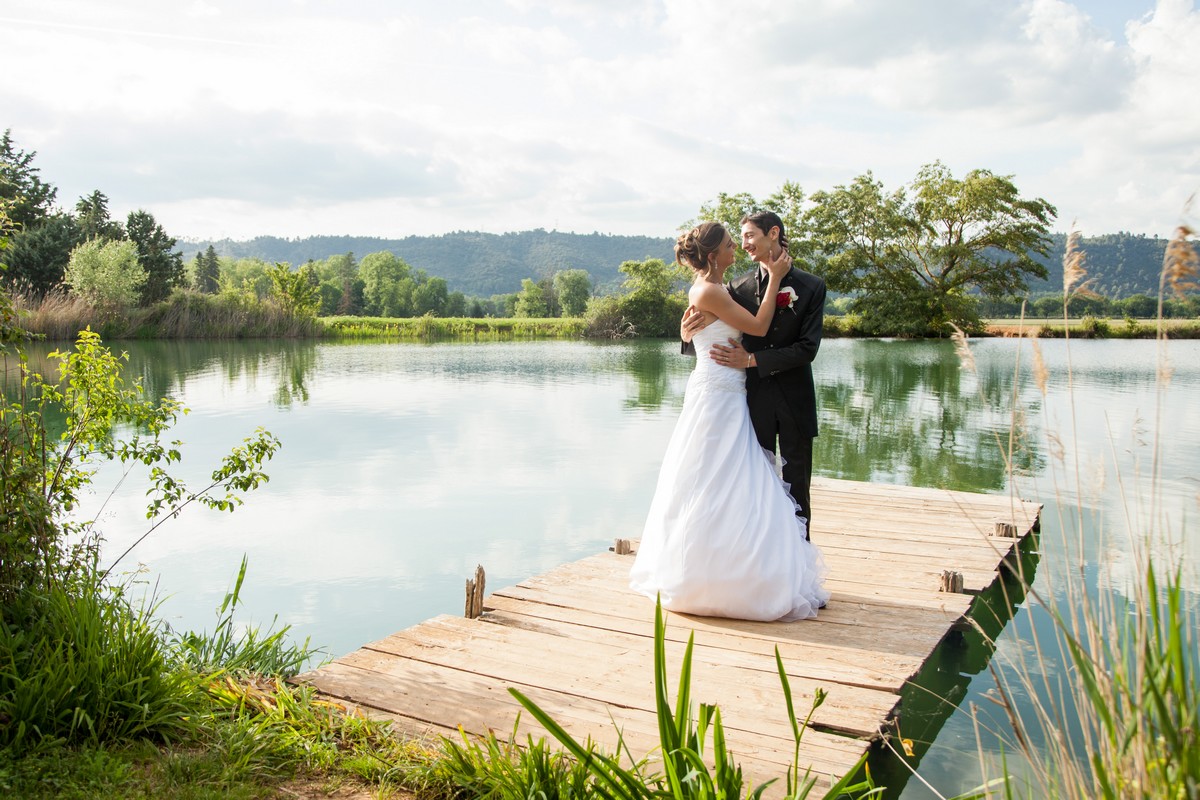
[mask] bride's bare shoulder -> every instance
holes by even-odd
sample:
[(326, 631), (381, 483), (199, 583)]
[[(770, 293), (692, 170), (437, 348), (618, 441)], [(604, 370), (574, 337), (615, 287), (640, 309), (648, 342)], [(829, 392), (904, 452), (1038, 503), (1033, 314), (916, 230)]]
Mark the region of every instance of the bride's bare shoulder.
[(716, 292), (726, 292), (725, 288), (721, 285), (704, 282), (698, 282), (691, 287), (688, 295), (690, 305), (704, 317), (706, 326), (717, 320), (718, 316), (714, 311), (714, 301), (717, 297)]
[(700, 306), (704, 305), (711, 306), (717, 300), (727, 296), (728, 292), (724, 285), (702, 281), (694, 284), (689, 291), (689, 299), (693, 305)]

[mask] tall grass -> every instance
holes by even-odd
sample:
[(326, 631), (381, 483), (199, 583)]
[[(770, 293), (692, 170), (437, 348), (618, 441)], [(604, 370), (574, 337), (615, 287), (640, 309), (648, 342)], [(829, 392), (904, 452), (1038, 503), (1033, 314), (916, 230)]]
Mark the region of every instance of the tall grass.
[(69, 588), (57, 583), (41, 591), (31, 589), (21, 593), (0, 619), (0, 745), (18, 752), (57, 743), (99, 742), (155, 734), (163, 737), (182, 726), (189, 708), (190, 681), (169, 669), (151, 608), (131, 606), (121, 588), (96, 584)]
[[(1165, 562), (1152, 554), (1170, 552), (1161, 492), (1161, 443), (1173, 424), (1160, 414), (1171, 376), (1164, 326), (1158, 326), (1157, 405), (1148, 430), (1137, 432), (1149, 451), (1149, 470), (1119, 476), (1119, 490), (1130, 540), (1125, 546), (1111, 537), (1095, 546), (1084, 499), (1087, 495), (1080, 467), (1087, 459), (1078, 451), (1069, 349), (1066, 376), (1071, 411), (1066, 432), (1047, 428), (1056, 485), (1074, 489), (1074, 500), (1059, 499), (1060, 523), (1068, 541), (1065, 569), (1048, 577), (1049, 594), (1027, 585), (1028, 598), (1053, 622), (1051, 637), (1039, 636), (1035, 627), (1021, 643), (1020, 656), (1008, 670), (992, 669), (996, 685), (995, 700), (1009, 722), (1007, 731), (996, 734), (977, 716), (983, 773), (996, 769), (986, 759), (985, 739), (998, 734), (1011, 757), (1003, 766), (1017, 771), (1004, 777), (1004, 796), (1036, 798), (1167, 798), (1174, 800), (1200, 797), (1200, 657), (1197, 653), (1200, 613), (1195, 596), (1185, 591), (1192, 565)], [(1085, 550), (1091, 544), (1109, 557), (1115, 551), (1124, 551), (1135, 569), (1122, 588), (1090, 588)], [(1179, 228), (1163, 268), (1163, 286), (1182, 286), (1195, 277), (1197, 262), (1188, 227)], [(1064, 310), (1087, 277), (1083, 254), (1069, 244), (1064, 259)], [(1034, 380), (1044, 396), (1049, 376), (1036, 337), (1032, 342)], [(1093, 528), (1103, 537), (1109, 523), (1102, 521)], [(1113, 566), (1105, 559), (1098, 566), (1101, 572)]]
[(312, 659), (316, 652), (310, 648), (308, 639), (298, 646), (287, 639), (290, 625), (274, 630), (274, 622), (264, 632), (257, 626), (242, 627), (234, 623), (248, 564), (247, 558), (243, 557), (233, 588), (225, 595), (217, 613), (217, 622), (212, 632), (172, 632), (168, 629), (167, 642), (168, 651), (176, 664), (201, 673), (224, 671), (235, 673), (250, 673), (286, 677), (294, 676)]
[(209, 339), (318, 337), (326, 333), (323, 323), (312, 317), (294, 315), (272, 302), (264, 302), (237, 292), (208, 295), (188, 290), (176, 290), (169, 299), (144, 308), (115, 309), (94, 306), (82, 298), (64, 291), (51, 292), (43, 296), (17, 294), (12, 298), (23, 328), (53, 341), (73, 340), (80, 331), (89, 327), (100, 334), (102, 339), (200, 338)]

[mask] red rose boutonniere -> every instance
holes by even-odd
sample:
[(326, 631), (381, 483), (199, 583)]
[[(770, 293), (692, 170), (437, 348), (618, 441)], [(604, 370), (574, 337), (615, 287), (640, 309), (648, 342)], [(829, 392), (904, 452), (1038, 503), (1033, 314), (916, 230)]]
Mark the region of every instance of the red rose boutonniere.
[(776, 297), (776, 303), (777, 309), (781, 309), (785, 308), (790, 309), (795, 313), (793, 305), (797, 297), (796, 291), (791, 287), (785, 287), (779, 291)]

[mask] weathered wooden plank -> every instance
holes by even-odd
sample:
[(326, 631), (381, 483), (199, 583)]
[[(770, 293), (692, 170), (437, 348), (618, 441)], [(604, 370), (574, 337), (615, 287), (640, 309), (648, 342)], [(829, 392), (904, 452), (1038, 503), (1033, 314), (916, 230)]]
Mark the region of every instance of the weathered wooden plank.
[[(943, 608), (919, 608), (848, 602), (833, 603), (815, 619), (792, 623), (762, 622), (678, 615), (693, 624), (722, 627), (784, 640), (851, 646), (861, 641), (866, 628), (879, 635), (891, 631), (902, 631), (904, 636), (894, 643), (900, 652), (927, 655), (941, 640), (947, 631), (962, 615), (951, 610), (963, 603), (956, 595), (944, 595), (946, 602)], [(570, 607), (601, 609), (616, 616), (651, 618), (653, 605), (650, 600), (634, 593), (629, 596), (610, 593), (592, 583), (581, 580), (570, 584), (544, 585), (539, 581), (530, 581), (497, 590), (493, 595)], [(489, 599), (485, 599), (485, 610), (491, 607)]]
[[(840, 774), (851, 767), (896, 707), (900, 691), (970, 606), (970, 596), (937, 591), (944, 571), (961, 572), (966, 589), (977, 591), (994, 582), (999, 564), (1012, 557), (1015, 544), (1037, 524), (1041, 505), (1011, 497), (819, 478), (812, 489), (818, 514), (815, 538), (831, 571), (826, 583), (834, 597), (817, 619), (793, 623), (765, 623), (668, 613), (666, 635), (668, 674), (676, 675), (687, 637), (694, 637), (693, 698), (720, 705), (728, 741), (751, 779), (781, 777), (792, 756), (791, 728), (784, 715), (774, 653), (779, 650), (801, 714), (819, 687), (830, 694), (804, 738), (801, 762), (822, 774)], [(503, 588), (484, 598), (484, 614), (474, 621), (442, 616), (389, 636), (299, 678), (330, 698), (390, 721), (398, 732), (425, 738), (493, 730), (503, 739), (513, 731), (521, 707), (506, 689), (517, 686), (580, 740), (590, 736), (608, 750), (616, 746), (618, 727), (632, 752), (653, 758), (659, 732), (653, 709), (653, 602), (627, 587), (631, 556), (604, 552)], [(545, 735), (527, 714), (520, 716), (517, 737)], [(1014, 525), (1018, 537), (995, 536), (997, 521)]]
[[(551, 688), (613, 704), (632, 704), (652, 709), (653, 645), (647, 638), (606, 632), (602, 639), (558, 637), (552, 650), (532, 660), (528, 654), (546, 646), (546, 634), (498, 625), (474, 625), (455, 617), (439, 617), (371, 644), (351, 656), (369, 651), (460, 669), (465, 669), (503, 681)], [(756, 704), (763, 716), (776, 715), (783, 698), (773, 656), (757, 655), (758, 665), (751, 667), (754, 657), (729, 658), (730, 650), (695, 647), (693, 693), (697, 701), (718, 704), (731, 711)], [(797, 708), (809, 708), (817, 688), (826, 690), (829, 697), (813, 718), (816, 727), (869, 738), (878, 734), (880, 722), (892, 713), (899, 699), (895, 694), (790, 673), (789, 678)], [(685, 645), (671, 640), (665, 648), (669, 664), (681, 663)]]
[[(520, 713), (519, 735), (548, 736), (527, 714), (505, 688), (467, 672), (409, 661), (388, 674), (338, 660), (306, 675), (306, 680), (324, 694), (418, 722), (432, 722), (443, 728), (462, 728), (479, 736), (493, 730), (500, 738), (510, 734)], [(650, 710), (610, 705), (533, 686), (516, 687), (581, 741), (589, 737), (609, 752), (616, 752), (618, 733), (634, 753), (649, 754), (656, 748), (658, 740), (657, 718)], [(801, 762), (824, 774), (844, 774), (861, 754), (865, 743), (809, 729), (803, 737)], [(730, 748), (764, 764), (787, 765), (793, 753), (790, 732), (786, 739), (751, 730), (727, 721)]]
[[(868, 568), (859, 561), (838, 561), (844, 568), (832, 569), (825, 586), (835, 593), (827, 613), (835, 613), (839, 604), (846, 602), (871, 605), (885, 605), (893, 608), (902, 607), (946, 608), (945, 598), (937, 592), (939, 573), (928, 567), (929, 562), (921, 563), (922, 574), (928, 576), (923, 586), (896, 586), (893, 580), (882, 586), (878, 576), (878, 568)], [(633, 562), (631, 558), (608, 554), (574, 562), (572, 571), (555, 571), (521, 582), (529, 585), (570, 587), (583, 583), (591, 583), (603, 587), (607, 596), (642, 597), (628, 587), (628, 571)], [(965, 613), (969, 600), (961, 603), (961, 613)], [(989, 574), (994, 578), (994, 569)]]
[[(683, 642), (693, 633), (697, 646), (772, 658), (776, 646), (791, 672), (816, 679), (839, 679), (844, 683), (898, 693), (906, 680), (918, 671), (924, 659), (920, 656), (870, 650), (864, 647), (838, 647), (822, 644), (786, 642), (716, 626), (681, 623), (682, 617), (671, 617), (665, 633), (668, 640)], [(539, 604), (493, 595), (489, 600), (491, 607), (481, 620), (522, 627), (551, 635), (563, 635), (563, 626), (573, 628), (580, 626), (627, 633), (645, 638), (653, 636), (653, 621), (609, 617), (584, 610)]]

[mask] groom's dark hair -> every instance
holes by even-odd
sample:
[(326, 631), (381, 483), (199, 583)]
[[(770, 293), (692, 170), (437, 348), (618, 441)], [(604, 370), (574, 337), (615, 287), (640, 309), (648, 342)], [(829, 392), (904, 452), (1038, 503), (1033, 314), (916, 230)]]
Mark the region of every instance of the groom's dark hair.
[(756, 226), (765, 234), (773, 227), (779, 227), (779, 243), (784, 250), (788, 250), (788, 242), (783, 221), (775, 212), (767, 210), (761, 210), (744, 215), (739, 225), (750, 223)]

